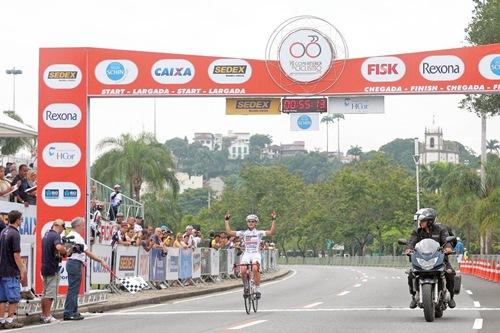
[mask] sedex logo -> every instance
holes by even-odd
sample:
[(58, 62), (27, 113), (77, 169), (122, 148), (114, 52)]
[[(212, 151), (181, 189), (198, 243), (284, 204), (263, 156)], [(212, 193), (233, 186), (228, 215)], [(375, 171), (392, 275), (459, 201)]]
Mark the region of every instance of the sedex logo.
[(362, 64), (361, 69), (362, 74), (365, 79), (371, 82), (394, 82), (400, 80), (404, 76), (406, 71), (406, 67), (403, 61), (399, 58), (391, 56), (386, 57), (374, 57), (366, 59)]
[(81, 112), (78, 106), (74, 104), (64, 103), (49, 104), (44, 110), (42, 115), (44, 123), (48, 126), (52, 128), (71, 128), (75, 127), (80, 123), (81, 119)]
[(208, 74), (211, 80), (216, 83), (223, 84), (234, 84), (243, 83), (249, 80), (251, 76), (252, 72), (252, 68), (248, 62), (242, 59), (218, 59), (210, 64), (208, 70)]
[(163, 59), (158, 61), (152, 66), (151, 70), (151, 74), (154, 80), (159, 83), (164, 84), (182, 84), (187, 83), (192, 80), (195, 74), (195, 68), (192, 63), (186, 60), (182, 59)]
[(72, 64), (55, 64), (47, 67), (44, 72), (43, 78), (46, 85), (51, 88), (56, 89), (72, 89), (78, 86), (82, 79), (82, 74), (80, 69), (76, 66)]
[(463, 62), (459, 57), (451, 55), (440, 55), (438, 56), (430, 56), (423, 59), (419, 66), (419, 70), (422, 77), (430, 81), (452, 81), (457, 79), (461, 77), (465, 70), (465, 66)]

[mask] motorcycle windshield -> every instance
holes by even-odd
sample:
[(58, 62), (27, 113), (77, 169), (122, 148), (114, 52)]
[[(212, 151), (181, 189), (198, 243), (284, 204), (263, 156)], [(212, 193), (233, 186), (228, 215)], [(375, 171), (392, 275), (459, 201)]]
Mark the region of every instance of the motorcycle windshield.
[(434, 253), (438, 251), (440, 247), (440, 244), (434, 240), (429, 238), (427, 238), (417, 243), (415, 247), (415, 250), (423, 254), (430, 254)]

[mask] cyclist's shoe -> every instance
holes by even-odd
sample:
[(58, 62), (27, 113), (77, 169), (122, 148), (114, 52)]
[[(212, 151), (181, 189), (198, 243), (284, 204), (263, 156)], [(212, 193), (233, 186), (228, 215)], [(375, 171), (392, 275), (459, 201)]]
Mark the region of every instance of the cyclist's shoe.
[(13, 322), (5, 322), (4, 326), (2, 327), (5, 329), (11, 329), (22, 328), (24, 325), (16, 321), (11, 321)]
[(255, 294), (256, 299), (260, 299), (261, 298), (261, 294), (260, 291), (257, 291)]
[(415, 309), (417, 306), (417, 301), (415, 297), (413, 296), (409, 306), (411, 310), (412, 309)]
[(248, 289), (244, 289), (243, 297), (246, 298), (248, 298), (250, 295), (250, 293)]
[(450, 308), (455, 308), (456, 306), (456, 304), (453, 298), (451, 298), (448, 302), (449, 309)]

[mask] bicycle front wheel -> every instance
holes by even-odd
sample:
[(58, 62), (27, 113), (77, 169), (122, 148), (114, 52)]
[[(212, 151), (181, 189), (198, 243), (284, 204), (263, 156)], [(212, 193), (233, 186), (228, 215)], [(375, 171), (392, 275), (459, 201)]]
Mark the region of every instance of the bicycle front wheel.
[(256, 313), (258, 309), (258, 304), (259, 300), (254, 293), (253, 295), (252, 293), (252, 298), (251, 296), (252, 302), (252, 307), (254, 312)]
[(244, 295), (243, 300), (244, 298), (245, 309), (247, 314), (250, 314), (252, 307), (251, 303), (252, 301), (252, 296), (250, 290), (250, 286), (248, 282), (244, 284)]

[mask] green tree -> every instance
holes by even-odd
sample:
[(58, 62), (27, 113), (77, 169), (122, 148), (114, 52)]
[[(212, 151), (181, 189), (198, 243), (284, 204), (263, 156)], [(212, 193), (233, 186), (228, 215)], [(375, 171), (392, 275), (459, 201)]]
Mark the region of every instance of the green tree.
[(349, 150), (348, 150), (346, 154), (349, 155), (359, 157), (362, 153), (362, 148), (360, 146), (356, 145), (355, 146), (351, 146)]
[(332, 118), (337, 121), (337, 141), (338, 145), (337, 150), (338, 155), (340, 158), (340, 119), (344, 120), (345, 119), (344, 114), (340, 114), (336, 113), (337, 114), (332, 114)]
[(270, 135), (260, 134), (255, 134), (250, 137), (249, 143), (250, 149), (250, 153), (255, 153), (260, 154), (263, 148), (264, 148), (272, 143), (272, 138)]
[(178, 190), (178, 185), (170, 152), (162, 145), (157, 142), (151, 133), (142, 133), (136, 139), (129, 134), (123, 134), (118, 138), (104, 138), (97, 146), (97, 150), (102, 151), (107, 150), (95, 161), (93, 169), (95, 179), (115, 179), (118, 177), (123, 177), (128, 180), (130, 193), (132, 193), (135, 200), (140, 201), (140, 192), (145, 181), (155, 189), (163, 189), (167, 183), (172, 188), (175, 196)]
[(197, 215), (203, 208), (207, 207), (208, 203), (208, 198), (210, 194), (210, 190), (207, 188), (202, 188), (198, 189), (188, 189), (186, 190), (178, 196), (178, 204), (184, 215)]
[(145, 221), (147, 225), (151, 225), (157, 227), (164, 224), (174, 231), (179, 229), (182, 216), (182, 212), (172, 191), (163, 189), (145, 193), (142, 198), (144, 203), (145, 211)]
[(496, 152), (498, 153), (500, 149), (500, 144), (498, 140), (496, 139), (490, 139), (492, 140), (488, 140), (486, 149), (489, 150), (490, 153)]
[(414, 171), (415, 169), (415, 164), (413, 158), (415, 151), (415, 140), (411, 138), (404, 139), (398, 138), (380, 147), (378, 151), (384, 152), (388, 156), (389, 156), (397, 163), (405, 167), (409, 170)]

